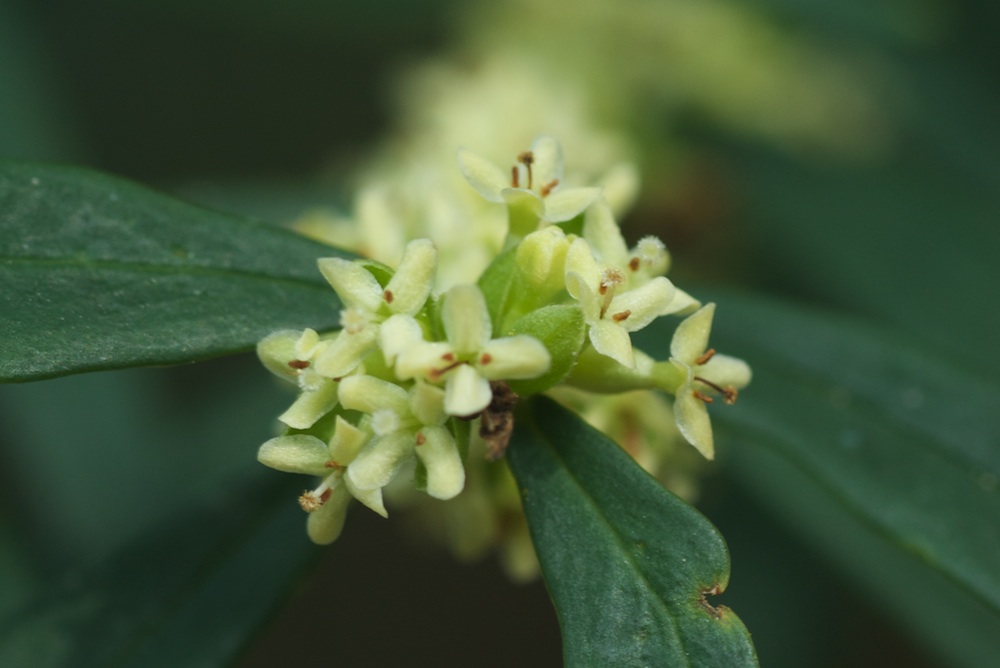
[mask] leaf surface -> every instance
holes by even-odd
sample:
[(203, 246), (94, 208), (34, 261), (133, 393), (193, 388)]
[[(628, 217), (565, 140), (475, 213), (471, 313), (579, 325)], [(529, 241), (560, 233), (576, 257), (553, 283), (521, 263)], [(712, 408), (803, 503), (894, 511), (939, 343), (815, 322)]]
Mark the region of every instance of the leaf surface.
[(561, 623), (566, 666), (756, 666), (756, 656), (747, 630), (733, 612), (724, 606), (713, 607), (707, 597), (726, 589), (729, 577), (729, 556), (722, 537), (702, 514), (664, 489), (613, 442), (549, 399), (536, 397), (520, 415), (508, 457), (519, 486), (536, 550)]
[(25, 381), (85, 371), (142, 365), (183, 363), (249, 349), (261, 338), (276, 329), (311, 327), (324, 330), (336, 326), (337, 298), (315, 267), (317, 257), (345, 254), (285, 230), (195, 207), (117, 178), (80, 168), (3, 162), (0, 166), (0, 332), (5, 345), (0, 360), (0, 381)]

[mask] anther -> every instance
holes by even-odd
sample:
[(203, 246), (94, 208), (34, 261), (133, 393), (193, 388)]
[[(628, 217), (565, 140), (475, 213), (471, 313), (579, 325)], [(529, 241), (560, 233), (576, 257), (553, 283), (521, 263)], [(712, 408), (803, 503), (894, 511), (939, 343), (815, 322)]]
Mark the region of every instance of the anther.
[(700, 400), (707, 404), (710, 404), (714, 403), (714, 399), (711, 397), (706, 395), (699, 391), (696, 390), (692, 393), (695, 398)]
[(532, 187), (532, 165), (534, 161), (534, 157), (532, 151), (524, 151), (517, 156), (518, 163), (525, 165), (527, 174), (527, 187), (530, 191)]
[(559, 183), (559, 179), (554, 179), (541, 187), (540, 194), (543, 198), (548, 196), (551, 192)]
[(442, 355), (441, 359), (448, 362), (451, 362), (455, 360), (455, 355), (451, 352), (449, 352)]
[(703, 365), (709, 361), (716, 353), (715, 349), (709, 348), (700, 356), (694, 360), (695, 365)]
[(288, 366), (292, 368), (292, 369), (301, 370), (305, 369), (309, 367), (311, 363), (306, 360), (299, 360), (295, 359), (288, 362)]
[(479, 361), (480, 365), (485, 365), (489, 364), (493, 360), (492, 356), (488, 353), (483, 353), (481, 356)]
[(426, 440), (425, 436), (421, 433), (417, 433), (416, 438), (416, 446), (422, 446), (426, 441)]
[(385, 290), (383, 294), (384, 299), (387, 304), (391, 304), (393, 302), (394, 298), (393, 292), (389, 290)]
[(511, 169), (511, 188), (519, 188), (519, 169), (515, 164)]
[(634, 257), (629, 260), (628, 266), (631, 271), (638, 271), (640, 264), (640, 257)]
[(603, 297), (599, 318), (603, 318), (613, 299), (615, 291), (615, 287), (625, 281), (625, 276), (619, 271), (615, 269), (608, 269), (604, 271), (598, 287), (598, 291)]
[(459, 360), (454, 362), (443, 368), (439, 369), (431, 369), (428, 374), (429, 378), (432, 380), (437, 380), (444, 374), (460, 365), (465, 363)]
[(613, 315), (612, 318), (615, 322), (621, 322), (627, 319), (631, 314), (631, 310), (626, 310), (621, 312), (620, 312)]

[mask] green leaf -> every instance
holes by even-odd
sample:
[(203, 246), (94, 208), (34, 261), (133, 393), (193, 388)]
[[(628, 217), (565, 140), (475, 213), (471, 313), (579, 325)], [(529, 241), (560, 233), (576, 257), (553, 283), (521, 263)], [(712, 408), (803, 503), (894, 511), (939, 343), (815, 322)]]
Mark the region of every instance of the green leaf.
[[(731, 471), (780, 508), (785, 507), (806, 533), (826, 535), (823, 548), (856, 564), (862, 552), (858, 540), (838, 540), (845, 532), (816, 530), (833, 524), (831, 513), (845, 514), (882, 545), (864, 548), (869, 560), (859, 570), (888, 572), (886, 559), (904, 559), (908, 564), (891, 568), (896, 588), (876, 588), (903, 616), (923, 625), (922, 635), (928, 635), (950, 615), (940, 595), (921, 602), (932, 614), (914, 615), (915, 595), (946, 589), (965, 597), (964, 610), (974, 609), (990, 623), (962, 630), (979, 636), (964, 639), (964, 645), (996, 645), (995, 633), (982, 635), (983, 628), (1000, 626), (1000, 488), (1000, 387), (913, 346), (896, 335), (848, 319), (841, 315), (795, 308), (780, 303), (730, 295), (721, 297), (712, 346), (750, 361), (755, 378), (734, 407), (712, 407), (712, 420), (731, 446), (722, 450), (722, 460), (732, 459)], [(648, 350), (666, 355), (665, 326), (657, 323), (642, 334)], [(926, 580), (928, 570), (934, 578), (933, 588)]]
[(142, 365), (188, 362), (252, 348), (256, 341), (276, 329), (311, 327), (324, 330), (336, 325), (337, 299), (314, 265), (318, 257), (345, 254), (290, 232), (191, 206), (120, 179), (78, 168), (2, 162), (0, 176), (0, 328), (5, 350), (0, 362), (0, 381), (25, 381), (84, 371)]
[(729, 577), (729, 557), (723, 538), (699, 512), (665, 490), (614, 443), (550, 400), (540, 397), (531, 401), (528, 409), (520, 413), (508, 457), (519, 486), (524, 507), (544, 575), (561, 622), (566, 666), (752, 666), (758, 664), (747, 630), (733, 612), (724, 606), (713, 607), (705, 597), (725, 590)]
[(530, 335), (539, 340), (548, 350), (552, 357), (552, 364), (548, 372), (537, 378), (510, 382), (511, 388), (521, 396), (526, 396), (547, 390), (565, 379), (576, 362), (585, 339), (586, 325), (580, 308), (576, 305), (560, 305), (556, 304), (540, 308), (517, 320), (504, 334), (509, 335)]
[(98, 567), (59, 581), (37, 600), (0, 621), (0, 664), (7, 666), (65, 667), (224, 665), (234, 660), (285, 593), (289, 583), (315, 552), (304, 536), (302, 514), (290, 500), (292, 496), (258, 484), (232, 489), (219, 501), (160, 526)]

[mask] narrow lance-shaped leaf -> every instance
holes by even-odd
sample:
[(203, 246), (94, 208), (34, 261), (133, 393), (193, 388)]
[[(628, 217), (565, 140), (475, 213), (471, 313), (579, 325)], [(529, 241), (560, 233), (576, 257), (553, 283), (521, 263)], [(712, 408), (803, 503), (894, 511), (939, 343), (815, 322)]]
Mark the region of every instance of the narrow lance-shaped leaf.
[(276, 329), (310, 327), (322, 329), (337, 325), (337, 299), (316, 268), (317, 257), (345, 254), (285, 230), (192, 206), (121, 179), (79, 168), (0, 162), (0, 336), (0, 381), (25, 381), (83, 371), (142, 365), (188, 362), (251, 348), (257, 340)]
[(758, 664), (747, 630), (733, 612), (724, 606), (713, 606), (708, 597), (725, 590), (729, 577), (729, 557), (723, 538), (700, 513), (664, 489), (613, 442), (552, 401), (538, 397), (520, 414), (508, 457), (519, 486), (536, 551), (562, 627), (566, 666), (754, 666)]

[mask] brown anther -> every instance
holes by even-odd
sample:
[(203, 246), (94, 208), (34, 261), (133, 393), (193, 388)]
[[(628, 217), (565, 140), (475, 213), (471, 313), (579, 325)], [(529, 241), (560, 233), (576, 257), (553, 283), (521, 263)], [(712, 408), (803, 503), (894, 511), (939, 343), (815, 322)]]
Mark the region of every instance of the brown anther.
[(694, 360), (694, 365), (703, 365), (709, 361), (716, 353), (715, 349), (709, 348), (700, 356)]
[(534, 161), (534, 157), (532, 151), (524, 151), (517, 156), (517, 161), (522, 164), (525, 165), (527, 174), (527, 187), (530, 191), (532, 187), (532, 165)]
[(451, 362), (455, 360), (455, 356), (453, 353), (449, 352), (447, 353), (446, 353), (441, 356), (442, 360), (449, 362)]
[(631, 271), (637, 271), (640, 267), (640, 261), (639, 257), (634, 257), (629, 260), (628, 266)]
[(616, 322), (621, 322), (627, 319), (631, 314), (631, 310), (626, 310), (612, 315), (612, 320)]
[(416, 446), (422, 446), (426, 441), (426, 440), (425, 436), (421, 433), (417, 433), (416, 438)]
[(323, 467), (338, 470), (339, 470), (343, 467), (339, 463), (334, 460), (326, 461)]
[(394, 297), (393, 293), (389, 290), (385, 290), (383, 294), (384, 299), (387, 304), (391, 304), (393, 302), (394, 298)]
[(295, 359), (288, 362), (288, 366), (293, 369), (300, 370), (305, 369), (309, 367), (311, 363), (306, 360), (299, 360)]
[(485, 365), (489, 364), (493, 360), (492, 356), (488, 353), (483, 353), (481, 356), (479, 361), (480, 365)]
[(511, 188), (519, 188), (519, 169), (515, 164), (511, 169)]
[(554, 179), (546, 184), (542, 186), (539, 192), (543, 198), (548, 196), (551, 192), (559, 183), (559, 179)]
[(321, 507), (331, 496), (331, 491), (328, 489), (318, 496), (312, 491), (306, 491), (299, 497), (298, 501), (301, 508), (307, 512), (313, 512)]
[(710, 404), (714, 403), (714, 399), (711, 397), (706, 395), (699, 391), (696, 390), (692, 393), (695, 398), (700, 400), (707, 404)]

